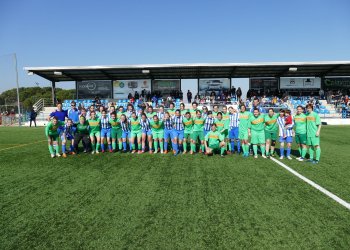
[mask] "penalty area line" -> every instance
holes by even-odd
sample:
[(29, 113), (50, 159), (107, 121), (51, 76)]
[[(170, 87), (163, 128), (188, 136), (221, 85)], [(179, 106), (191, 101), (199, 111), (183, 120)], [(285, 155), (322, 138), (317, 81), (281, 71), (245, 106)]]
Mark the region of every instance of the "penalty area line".
[(318, 190), (327, 196), (343, 206), (349, 210), (350, 210), (350, 203), (347, 202), (336, 195), (332, 193), (326, 189), (314, 182), (304, 176), (300, 174), (296, 171), (289, 167), (285, 164), (280, 161), (277, 160), (277, 159), (270, 157), (270, 159), (288, 171), (294, 175), (310, 185)]
[(0, 151), (8, 150), (11, 149), (15, 148), (22, 147), (34, 144), (41, 143), (46, 141), (48, 140), (40, 140), (42, 141), (37, 141), (32, 143), (22, 144), (6, 148), (2, 149), (0, 149)]

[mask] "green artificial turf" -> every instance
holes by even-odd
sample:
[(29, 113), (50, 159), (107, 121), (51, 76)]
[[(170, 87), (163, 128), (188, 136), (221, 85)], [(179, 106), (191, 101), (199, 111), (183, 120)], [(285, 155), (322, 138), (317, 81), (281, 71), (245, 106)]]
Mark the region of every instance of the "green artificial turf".
[[(328, 248), (350, 249), (350, 211), (291, 174), (270, 160), (249, 158), (233, 155), (222, 158), (218, 156), (208, 157), (200, 155), (139, 155), (108, 153), (98, 155), (82, 154), (65, 158), (51, 159), (46, 145), (43, 128), (8, 128), (0, 127), (0, 249), (88, 249), (117, 249), (121, 248), (160, 249), (267, 248), (272, 249)], [(350, 187), (348, 183), (350, 170), (347, 152), (341, 149), (346, 146), (349, 137), (340, 132), (339, 127), (323, 127), (321, 163), (316, 166), (283, 160), (287, 164), (349, 202)], [(39, 142), (21, 147), (9, 144), (25, 144)], [(347, 132), (350, 128), (340, 127)]]

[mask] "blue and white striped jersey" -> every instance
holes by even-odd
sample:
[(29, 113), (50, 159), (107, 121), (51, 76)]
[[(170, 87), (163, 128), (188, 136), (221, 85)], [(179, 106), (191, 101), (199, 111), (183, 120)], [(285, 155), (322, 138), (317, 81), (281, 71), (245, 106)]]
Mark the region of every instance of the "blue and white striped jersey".
[(121, 120), (120, 124), (121, 124), (122, 131), (130, 131), (131, 129), (131, 125), (130, 120), (127, 120), (127, 122), (124, 121), (123, 123)]
[(288, 126), (288, 128), (285, 128), (285, 117), (280, 117), (280, 115), (277, 119), (277, 121), (279, 128), (279, 136), (283, 136), (282, 137), (286, 136), (288, 137), (293, 136), (293, 132), (294, 120), (291, 125)]
[(147, 131), (151, 130), (150, 122), (147, 118), (145, 121), (141, 119), (140, 122), (141, 127), (143, 131)]
[(107, 129), (111, 128), (111, 124), (109, 122), (109, 118), (106, 116), (105, 118), (101, 117), (100, 120), (101, 120), (100, 125), (101, 123), (101, 129)]
[(163, 112), (158, 112), (157, 115), (159, 119), (159, 120), (163, 120), (165, 113)]
[(239, 113), (232, 113), (234, 114), (230, 114), (230, 129), (237, 127), (239, 127)]
[(130, 118), (132, 114), (133, 111), (127, 110), (125, 114), (127, 118)]
[(180, 117), (174, 116), (173, 116), (172, 120), (173, 124), (173, 128), (176, 130), (180, 130), (178, 131), (184, 130), (183, 120), (183, 116), (178, 116)]
[(210, 131), (211, 130), (211, 126), (214, 124), (215, 118), (211, 117), (213, 118), (207, 117), (205, 120), (204, 126), (204, 130), (206, 131)]
[(172, 130), (173, 128), (172, 120), (170, 118), (165, 120), (164, 121), (164, 128), (168, 130)]

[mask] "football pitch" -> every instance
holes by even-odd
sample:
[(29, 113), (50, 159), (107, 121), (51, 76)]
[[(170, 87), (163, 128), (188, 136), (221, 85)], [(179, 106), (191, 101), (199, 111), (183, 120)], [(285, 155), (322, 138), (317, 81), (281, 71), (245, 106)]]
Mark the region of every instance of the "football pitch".
[[(86, 154), (50, 159), (43, 128), (16, 128), (0, 127), (0, 249), (87, 249), (114, 249), (127, 248), (136, 249), (230, 249), (234, 248), (279, 249), (321, 248), (350, 249), (350, 211), (269, 159), (229, 155), (223, 158), (217, 155), (210, 157), (202, 155), (140, 155), (109, 153), (96, 155)], [(350, 203), (350, 156), (349, 152), (350, 126), (323, 126), (321, 134), (322, 159), (318, 165), (286, 159), (282, 162), (344, 200)]]

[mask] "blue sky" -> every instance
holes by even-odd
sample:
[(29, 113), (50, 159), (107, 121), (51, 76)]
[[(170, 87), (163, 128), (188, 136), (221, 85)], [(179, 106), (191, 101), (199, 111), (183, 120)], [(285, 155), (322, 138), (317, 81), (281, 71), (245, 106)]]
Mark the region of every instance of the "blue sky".
[[(164, 63), (195, 63), (287, 61), (350, 60), (350, 0), (336, 0), (252, 1), (182, 1), (159, 1), (155, 0), (143, 1), (79, 1), (66, 0), (54, 1), (34, 0), (30, 1), (20, 0), (1, 0), (0, 5), (0, 92), (15, 86), (15, 76), (11, 53), (16, 53), (18, 58), (20, 86), (36, 86), (36, 81), (42, 86), (48, 86), (48, 82), (37, 76), (27, 76), (23, 70), (23, 66), (57, 66)], [(71, 87), (63, 84), (62, 87)]]

